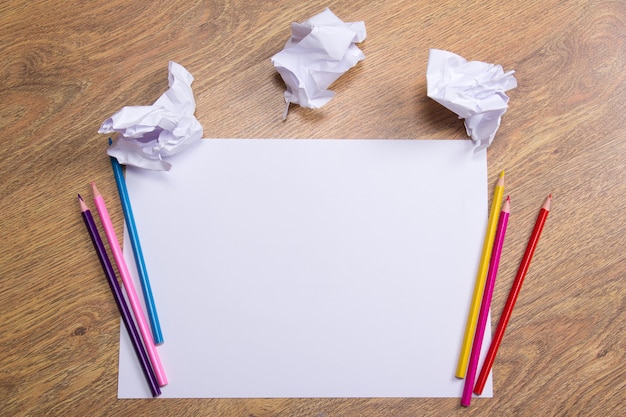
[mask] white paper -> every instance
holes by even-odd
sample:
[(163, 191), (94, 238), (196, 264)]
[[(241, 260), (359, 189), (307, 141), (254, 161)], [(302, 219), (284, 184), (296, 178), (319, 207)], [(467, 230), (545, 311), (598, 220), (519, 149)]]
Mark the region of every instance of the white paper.
[(286, 107), (283, 118), (285, 118), (290, 103), (298, 104), (303, 107), (318, 108), (324, 105), (334, 96), (334, 92), (327, 89), (333, 82), (349, 69), (365, 58), (364, 53), (354, 44), (364, 40), (366, 36), (365, 24), (361, 21), (345, 23), (335, 15), (327, 8), (321, 13), (302, 23), (292, 23), (292, 35), (282, 50), (270, 59), (287, 86), (285, 94)]
[(504, 72), (501, 66), (477, 61), (468, 62), (460, 56), (447, 51), (430, 49), (427, 71), (427, 95), (465, 120), (466, 133), (479, 145), (478, 149), (486, 148), (491, 144), (500, 125), (501, 118), (508, 108), (508, 97), (505, 92), (518, 86), (513, 71)]
[(99, 129), (99, 133), (107, 133), (119, 132), (118, 136), (108, 151), (109, 155), (115, 157), (122, 164), (135, 166), (153, 170), (170, 170), (171, 163), (161, 158), (182, 152), (201, 140), (203, 132), (202, 127), (194, 115), (195, 109), (195, 101), (191, 87), (194, 77), (182, 66), (170, 60), (168, 67), (169, 71), (169, 88), (152, 106), (126, 106), (105, 121)]
[[(127, 183), (165, 341), (158, 349), (169, 381), (161, 397), (460, 397), (464, 382), (454, 377), (487, 220), (487, 176), (486, 151), (473, 152), (472, 141), (375, 140), (206, 139), (194, 151), (175, 156), (175, 166), (169, 173), (127, 168)], [(143, 398), (151, 396), (123, 327), (120, 346), (119, 393), (120, 398)], [(126, 236), (125, 254), (132, 269), (132, 251)], [(490, 378), (484, 396), (492, 396)], [(488, 347), (491, 338), (488, 330), (483, 346)]]

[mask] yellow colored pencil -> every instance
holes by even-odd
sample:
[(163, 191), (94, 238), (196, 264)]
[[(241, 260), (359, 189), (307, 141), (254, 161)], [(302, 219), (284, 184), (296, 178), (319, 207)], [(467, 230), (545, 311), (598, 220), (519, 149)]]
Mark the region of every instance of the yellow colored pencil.
[(466, 374), (473, 339), (476, 328), (478, 315), (486, 280), (496, 230), (501, 208), (504, 191), (504, 171), (502, 171), (494, 190), (494, 195), (488, 220), (487, 228), (472, 298), (467, 321), (462, 345), (459, 357), (456, 373), (456, 378), (464, 378)]

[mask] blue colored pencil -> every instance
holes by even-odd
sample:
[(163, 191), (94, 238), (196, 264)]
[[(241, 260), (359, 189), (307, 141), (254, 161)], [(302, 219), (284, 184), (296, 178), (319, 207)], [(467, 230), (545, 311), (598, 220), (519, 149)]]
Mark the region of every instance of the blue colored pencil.
[[(139, 238), (125, 181), (121, 164), (114, 157), (110, 157), (112, 167), (115, 178), (126, 223), (137, 268), (151, 329), (153, 335), (154, 343), (158, 345), (163, 343), (163, 337), (151, 287)], [(112, 142), (109, 137), (109, 146)]]

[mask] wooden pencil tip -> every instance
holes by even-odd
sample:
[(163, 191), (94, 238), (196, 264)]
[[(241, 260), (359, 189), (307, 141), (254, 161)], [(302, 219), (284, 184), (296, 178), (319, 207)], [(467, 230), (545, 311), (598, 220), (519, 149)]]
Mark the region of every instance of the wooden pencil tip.
[(510, 196), (507, 196), (507, 197), (503, 205), (502, 211), (508, 213), (510, 212)]
[(504, 185), (504, 171), (502, 171), (499, 176), (496, 186), (501, 187), (505, 186)]
[(100, 194), (95, 184), (95, 182), (91, 182), (92, 189), (95, 197), (101, 196), (100, 195)]
[(545, 200), (544, 204), (543, 204), (542, 208), (548, 211), (550, 210), (552, 195), (553, 194), (549, 194), (549, 195)]
[(78, 198), (82, 213), (88, 211), (88, 208), (81, 195), (79, 194), (78, 193)]

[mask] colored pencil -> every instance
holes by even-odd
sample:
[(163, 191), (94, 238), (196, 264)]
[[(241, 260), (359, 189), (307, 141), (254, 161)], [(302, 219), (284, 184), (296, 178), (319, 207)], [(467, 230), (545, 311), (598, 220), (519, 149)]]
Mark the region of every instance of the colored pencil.
[[(123, 173), (122, 167), (115, 157), (110, 157), (110, 159), (127, 228), (141, 285), (145, 305), (147, 311), (154, 342), (158, 345), (163, 343), (163, 337), (147, 270), (131, 205)], [(108, 143), (111, 144), (111, 138)]]
[(481, 395), (489, 373), (491, 369), (498, 349), (503, 337), (505, 330), (510, 318), (515, 304), (535, 250), (550, 209), (551, 201), (551, 194), (546, 199), (538, 215), (533, 231), (531, 235), (517, 273), (500, 318), (492, 341), (474, 389), (474, 394)]
[(457, 378), (464, 378), (466, 373), (470, 351), (474, 335), (488, 268), (501, 206), (504, 189), (504, 171), (502, 171), (494, 190), (494, 195), (488, 220), (486, 233), (484, 241), (474, 289), (467, 320), (462, 344), (457, 366), (456, 375)]
[(132, 310), (155, 373), (160, 386), (165, 386), (167, 383), (167, 379), (153, 340), (131, 276), (111, 220), (103, 198), (93, 182), (92, 187), (94, 195), (94, 201), (107, 239), (117, 266)]
[(150, 388), (153, 397), (159, 396), (161, 392), (154, 373), (143, 345), (135, 325), (112, 266), (90, 211), (81, 196), (78, 195), (82, 216), (105, 274), (119, 311), (132, 343), (135, 352), (139, 360), (142, 370)]
[(473, 388), (477, 371), (479, 359), (491, 301), (504, 241), (510, 210), (510, 199), (508, 196), (501, 211), (497, 228), (483, 296), (471, 353), (461, 401), (461, 406), (469, 406), (471, 402)]

